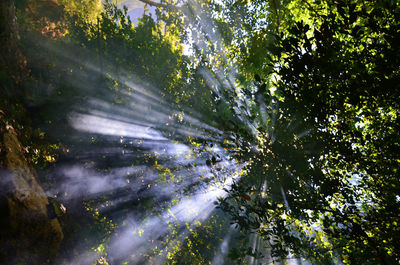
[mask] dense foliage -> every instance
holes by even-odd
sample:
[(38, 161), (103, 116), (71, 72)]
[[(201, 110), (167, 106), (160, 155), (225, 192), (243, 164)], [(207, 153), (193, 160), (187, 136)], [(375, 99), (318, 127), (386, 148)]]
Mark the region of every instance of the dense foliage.
[[(23, 83), (22, 103), (27, 109), (40, 115), (31, 117), (35, 125), (54, 135), (46, 146), (37, 139), (27, 143), (31, 161), (42, 169), (62, 158), (66, 161), (76, 159), (85, 164), (85, 168), (110, 173), (117, 167), (145, 167), (126, 177), (127, 187), (80, 198), (96, 226), (65, 220), (66, 229), (89, 229), (99, 240), (91, 246), (98, 255), (97, 264), (106, 264), (108, 242), (116, 228), (114, 221), (128, 217), (131, 209), (143, 225), (156, 218), (167, 220), (168, 232), (152, 239), (158, 242), (150, 251), (139, 255), (140, 262), (158, 263), (160, 255), (170, 264), (205, 264), (212, 260), (219, 242), (225, 237), (238, 236), (227, 256), (238, 263), (254, 260), (277, 262), (292, 258), (303, 258), (315, 264), (399, 264), (400, 260), (400, 102), (400, 3), (391, 0), (287, 1), (182, 1), (142, 2), (157, 7), (156, 18), (146, 11), (135, 25), (130, 20), (127, 8), (120, 9), (108, 1), (102, 8), (98, 1), (79, 1), (63, 0), (61, 6), (50, 4), (53, 11), (37, 19), (44, 7), (40, 1), (16, 1), (21, 38), (22, 53), (26, 56), (28, 73)], [(101, 119), (109, 115), (120, 123), (129, 122), (140, 128), (160, 130), (160, 138), (189, 146), (191, 150), (185, 156), (175, 153), (164, 155), (161, 147), (152, 153), (141, 136), (131, 141), (116, 137), (122, 149), (133, 154), (131, 160), (108, 157), (108, 151), (93, 157), (86, 149), (115, 148), (99, 131), (74, 138), (68, 125), (70, 111), (84, 115), (96, 113)], [(213, 185), (221, 185), (232, 176), (237, 177), (215, 204), (229, 215), (231, 223), (239, 225), (240, 231), (228, 230), (228, 219), (220, 210), (213, 211), (205, 221), (179, 222), (171, 210), (188, 196)], [(148, 191), (157, 184), (168, 186), (173, 193), (160, 201)], [(137, 191), (137, 201), (128, 200), (111, 210), (100, 210), (133, 190)], [(110, 257), (115, 263), (139, 262), (131, 257)], [(50, 189), (58, 179), (41, 180)], [(82, 105), (96, 106), (96, 111), (78, 109)], [(137, 175), (142, 186), (132, 187)], [(135, 235), (153, 232), (139, 229)], [(201, 165), (207, 167), (208, 172), (198, 170)], [(257, 247), (252, 246), (249, 238), (257, 242)], [(37, 129), (40, 139), (46, 134)], [(165, 116), (168, 122), (156, 120)], [(143, 177), (150, 173), (154, 180)], [(214, 243), (213, 234), (219, 241)]]
[[(260, 131), (258, 144), (260, 152), (253, 156), (254, 163), (249, 168), (250, 181), (242, 186), (234, 186), (229, 197), (222, 200), (222, 207), (231, 212), (239, 224), (246, 228), (255, 230), (270, 243), (277, 256), (292, 254), (315, 258), (317, 263), (335, 258), (351, 264), (392, 264), (398, 262), (399, 177), (398, 173), (399, 161), (399, 111), (398, 102), (399, 58), (396, 52), (399, 47), (399, 24), (396, 20), (400, 10), (398, 4), (390, 1), (369, 3), (350, 1), (340, 1), (333, 4), (320, 2), (309, 6), (310, 17), (295, 22), (284, 30), (279, 30), (270, 37), (276, 39), (267, 52), (272, 70), (267, 72), (260, 70), (266, 78), (255, 77), (256, 85), (261, 89), (270, 83), (274, 88), (273, 92), (265, 92), (263, 101), (269, 108), (269, 123), (266, 129)], [(251, 198), (243, 197), (250, 191)]]

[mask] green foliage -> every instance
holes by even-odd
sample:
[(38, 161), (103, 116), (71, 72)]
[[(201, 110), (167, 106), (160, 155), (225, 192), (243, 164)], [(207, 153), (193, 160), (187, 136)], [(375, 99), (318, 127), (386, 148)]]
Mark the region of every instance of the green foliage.
[[(253, 155), (253, 162), (249, 169), (249, 178), (243, 180), (244, 190), (237, 185), (232, 186), (229, 197), (221, 201), (222, 208), (228, 211), (243, 228), (257, 231), (271, 243), (272, 255), (285, 257), (290, 253), (310, 258), (319, 264), (333, 256), (351, 264), (391, 264), (399, 261), (398, 231), (399, 205), (398, 193), (400, 186), (398, 175), (399, 162), (398, 121), (399, 110), (398, 63), (400, 58), (396, 52), (400, 43), (398, 38), (399, 24), (396, 19), (400, 13), (399, 4), (388, 1), (369, 3), (353, 1), (339, 2), (332, 5), (320, 2), (310, 6), (310, 18), (296, 22), (274, 35), (275, 43), (268, 51), (266, 62), (274, 66), (274, 71), (264, 72), (264, 76), (273, 78), (274, 94), (265, 104), (273, 108), (267, 112), (274, 116), (268, 126), (261, 133), (258, 142), (260, 152)], [(264, 199), (259, 193), (264, 182), (266, 186)], [(258, 42), (260, 46), (267, 46), (261, 37)], [(246, 195), (250, 190), (255, 194), (253, 198)], [(256, 82), (260, 82), (260, 77), (255, 76)]]
[(63, 5), (68, 13), (72, 14), (77, 18), (87, 21), (91, 21), (94, 22), (100, 14), (101, 13), (103, 8), (101, 0), (60, 0), (59, 3)]
[[(275, 261), (293, 256), (306, 258), (315, 264), (331, 264), (337, 261), (352, 264), (392, 264), (400, 262), (399, 134), (400, 114), (399, 91), (400, 5), (395, 1), (272, 1), (205, 1), (184, 4), (178, 8), (158, 9), (158, 21), (145, 14), (135, 26), (127, 17), (127, 9), (120, 10), (108, 2), (100, 13), (98, 1), (63, 1), (67, 12), (66, 33), (49, 45), (56, 51), (62, 50), (67, 56), (56, 54), (36, 54), (35, 41), (24, 40), (26, 53), (33, 63), (31, 86), (54, 88), (54, 93), (40, 113), (50, 122), (56, 118), (48, 111), (92, 95), (121, 106), (134, 104), (135, 89), (123, 81), (138, 77), (142, 80), (137, 85), (149, 83), (157, 87), (158, 96), (172, 103), (179, 112), (175, 117), (183, 126), (193, 126), (183, 118), (183, 112), (199, 114), (203, 122), (235, 136), (223, 143), (242, 162), (247, 162), (244, 176), (229, 188), (227, 197), (219, 199), (219, 207), (230, 214), (234, 223), (238, 224), (245, 233), (255, 233), (266, 242)], [(186, 227), (191, 232), (183, 239), (177, 235), (184, 228), (178, 223), (170, 222), (171, 233), (162, 239), (162, 248), (154, 249), (154, 255), (166, 255), (168, 263), (206, 264), (211, 258), (199, 250), (216, 248), (209, 243), (212, 234), (225, 232), (211, 217), (208, 223)], [(158, 184), (180, 184), (182, 179), (175, 170), (160, 165), (158, 161), (172, 159), (156, 155), (142, 155), (143, 163), (155, 168)], [(100, 231), (106, 232), (101, 243), (93, 249), (105, 260), (107, 240), (115, 226), (93, 206), (87, 204)], [(264, 253), (238, 244), (227, 255), (232, 259), (246, 260), (243, 255), (261, 259)], [(148, 196), (135, 206), (142, 210), (143, 224), (148, 214), (159, 215), (153, 196)], [(189, 136), (180, 140), (192, 148), (189, 158), (206, 153), (208, 145)], [(59, 147), (49, 145), (31, 160), (53, 162), (52, 150)], [(76, 83), (87, 83), (110, 90), (85, 90)], [(161, 207), (165, 211), (180, 202), (178, 195)], [(211, 168), (217, 163), (213, 156), (204, 163)], [(183, 44), (190, 46), (194, 52), (186, 57)], [(181, 192), (189, 192), (201, 185), (196, 183)], [(65, 64), (57, 68), (50, 62), (59, 60)], [(73, 54), (80, 62), (64, 59)], [(203, 184), (208, 185), (210, 180), (202, 178)], [(139, 237), (148, 231), (140, 230)], [(91, 62), (90, 67), (81, 62)]]

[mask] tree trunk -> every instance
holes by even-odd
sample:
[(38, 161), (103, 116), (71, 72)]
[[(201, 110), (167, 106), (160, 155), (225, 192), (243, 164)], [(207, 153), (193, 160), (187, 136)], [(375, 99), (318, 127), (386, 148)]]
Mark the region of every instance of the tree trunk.
[(45, 193), (37, 181), (34, 171), (25, 155), (25, 148), (20, 144), (19, 133), (12, 127), (17, 127), (16, 110), (24, 112), (21, 104), (23, 97), (22, 82), (26, 74), (26, 61), (19, 47), (19, 37), (14, 2), (13, 0), (0, 0), (0, 7), (0, 141), (0, 264), (45, 264), (51, 262), (50, 257), (56, 254), (63, 235), (60, 224), (57, 219), (48, 216), (47, 209), (51, 207)]
[(13, 0), (2, 0), (0, 3), (0, 71), (0, 95), (3, 101), (4, 97), (9, 98), (16, 95), (15, 86), (21, 83), (25, 70), (26, 61), (19, 48), (19, 37), (16, 17), (15, 14), (15, 8)]

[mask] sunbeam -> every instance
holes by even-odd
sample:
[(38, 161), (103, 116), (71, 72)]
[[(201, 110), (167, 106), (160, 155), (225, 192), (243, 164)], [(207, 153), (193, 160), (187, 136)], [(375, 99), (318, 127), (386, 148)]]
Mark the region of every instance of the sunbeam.
[(400, 235), (399, 128), (399, 24), (400, 6), (396, 1), (306, 1), (136, 0), (7, 0), (0, 3), (0, 248), (0, 264), (113, 265), (142, 264), (216, 264), (398, 264)]

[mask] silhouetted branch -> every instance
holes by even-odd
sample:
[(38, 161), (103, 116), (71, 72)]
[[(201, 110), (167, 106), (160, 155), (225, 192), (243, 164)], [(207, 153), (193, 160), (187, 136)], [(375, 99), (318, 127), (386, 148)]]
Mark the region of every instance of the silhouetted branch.
[(161, 3), (156, 2), (151, 0), (138, 0), (140, 1), (151, 6), (166, 8), (169, 8), (180, 9), (180, 8), (174, 5), (167, 4)]

